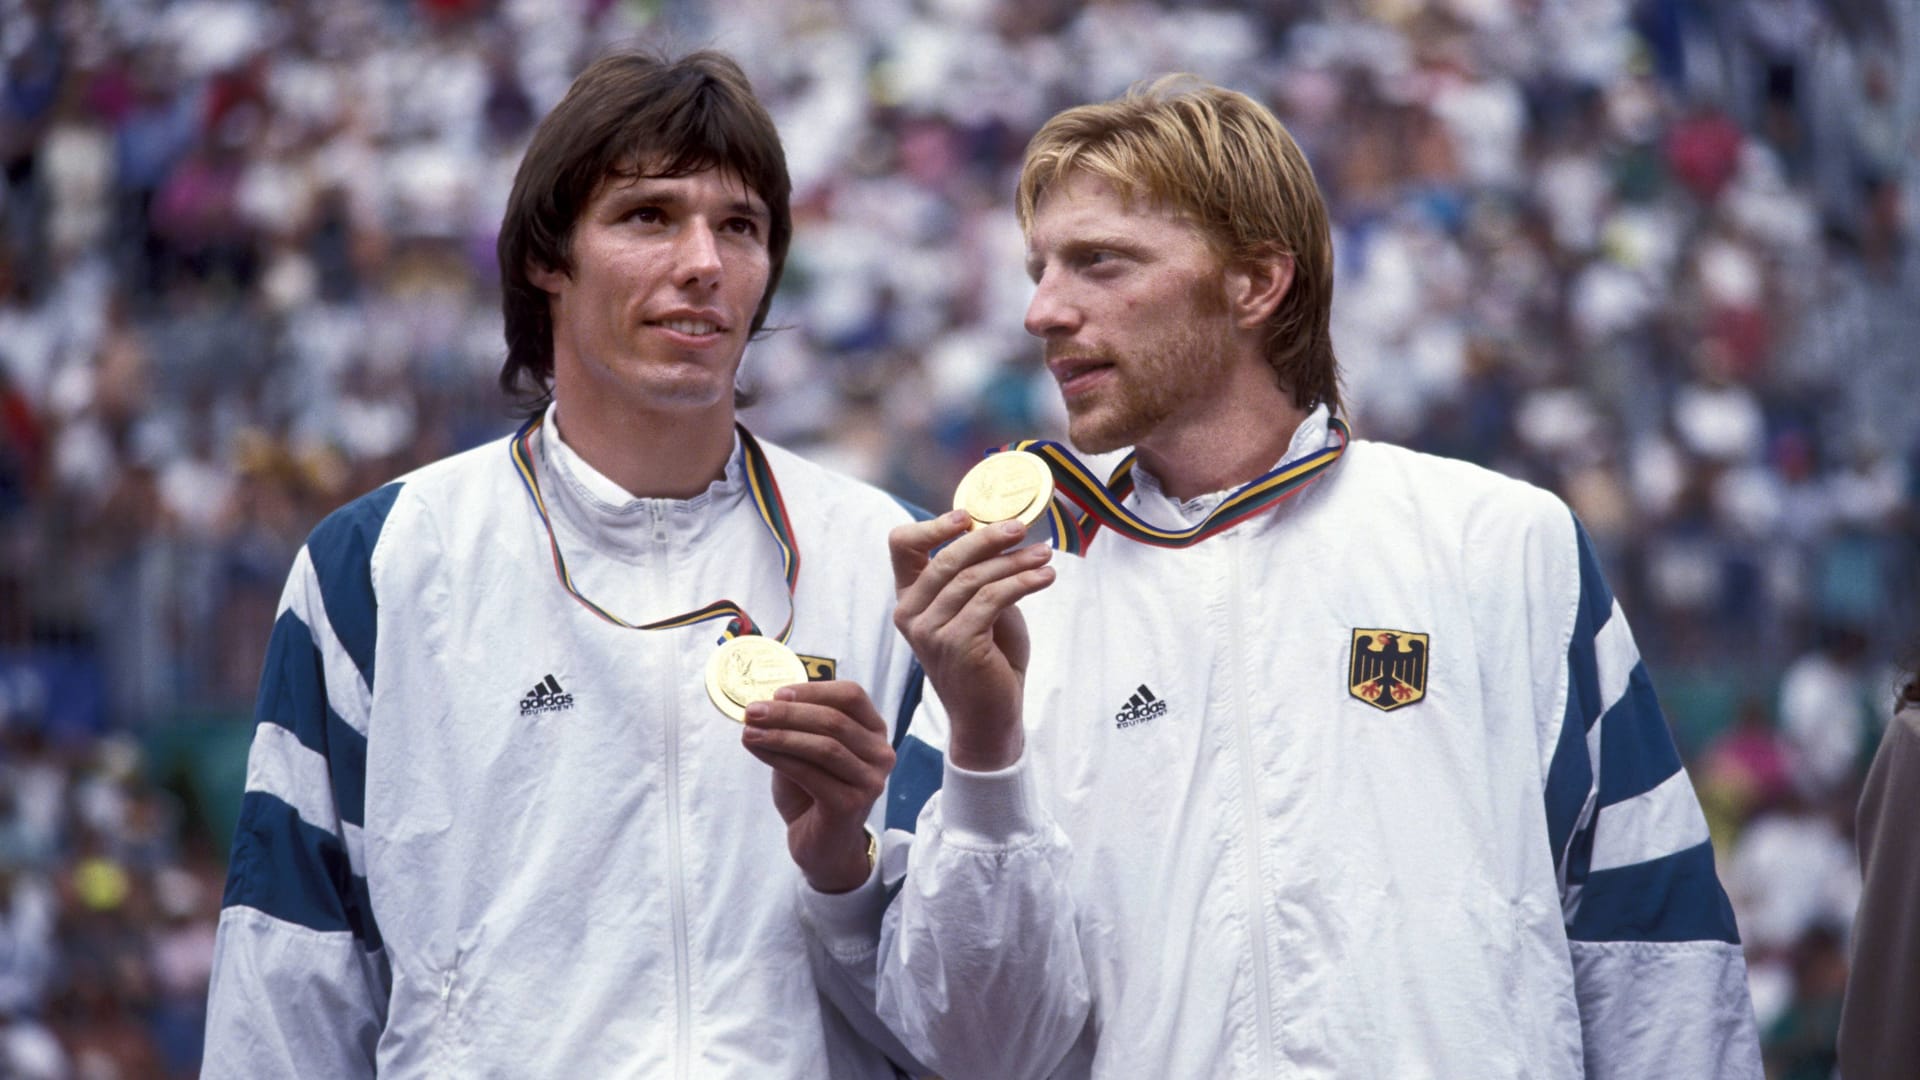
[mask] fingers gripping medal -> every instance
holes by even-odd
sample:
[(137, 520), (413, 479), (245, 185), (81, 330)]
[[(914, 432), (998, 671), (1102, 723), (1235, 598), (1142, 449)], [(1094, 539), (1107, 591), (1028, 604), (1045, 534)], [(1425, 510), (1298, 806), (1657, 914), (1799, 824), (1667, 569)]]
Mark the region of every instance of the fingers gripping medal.
[(746, 709), (752, 703), (771, 700), (778, 688), (808, 681), (805, 666), (795, 653), (777, 640), (758, 635), (731, 638), (724, 642), (710, 658), (706, 672), (706, 684), (709, 697), (724, 715), (737, 722), (744, 722)]
[(1035, 454), (1022, 451), (1004, 451), (989, 455), (970, 469), (956, 489), (955, 508), (965, 510), (971, 519), (969, 528), (977, 528), (1009, 520), (1018, 520), (1029, 527), (1045, 513), (1053, 494), (1053, 477), (1045, 461)]

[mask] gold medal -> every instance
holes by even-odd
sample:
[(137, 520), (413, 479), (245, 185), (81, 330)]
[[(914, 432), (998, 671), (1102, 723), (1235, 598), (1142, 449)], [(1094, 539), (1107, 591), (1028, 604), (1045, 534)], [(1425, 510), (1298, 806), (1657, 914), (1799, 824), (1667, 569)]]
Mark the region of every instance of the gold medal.
[(1044, 513), (1053, 493), (1052, 475), (1045, 461), (1037, 455), (1023, 451), (1005, 451), (989, 455), (968, 471), (956, 489), (955, 508), (965, 510), (973, 521), (971, 527), (976, 528), (1009, 520), (1018, 520), (1024, 525), (1032, 525)]
[(808, 681), (806, 668), (796, 654), (778, 640), (759, 635), (745, 635), (726, 640), (715, 652), (707, 665), (706, 682), (709, 697), (722, 713), (737, 722), (744, 722), (746, 707), (756, 702), (771, 700), (778, 688)]

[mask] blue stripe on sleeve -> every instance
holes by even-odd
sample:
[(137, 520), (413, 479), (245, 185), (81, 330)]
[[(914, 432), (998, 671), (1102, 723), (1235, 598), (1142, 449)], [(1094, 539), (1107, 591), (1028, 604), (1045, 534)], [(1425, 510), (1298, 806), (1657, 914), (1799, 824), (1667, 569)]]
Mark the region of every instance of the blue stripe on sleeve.
[(1580, 616), (1597, 630), (1607, 622), (1614, 604), (1614, 597), (1606, 580), (1588, 534), (1576, 518), (1574, 523), (1578, 552), (1581, 596), (1580, 601)]
[(1570, 939), (1591, 942), (1643, 941), (1668, 942), (1709, 940), (1739, 944), (1732, 908), (1715, 875), (1711, 843), (1703, 842), (1694, 847), (1647, 862), (1595, 872), (1587, 877), (1577, 915), (1568, 929)]
[(280, 615), (271, 637), (255, 713), (256, 723), (272, 723), (291, 731), (301, 744), (326, 758), (336, 807), (343, 821), (356, 825), (364, 824), (366, 739), (337, 715), (327, 697), (322, 658), (308, 627), (291, 610)]
[(328, 744), (327, 757), (332, 788), (338, 812), (343, 822), (357, 826), (365, 826), (365, 786), (367, 751), (367, 739), (328, 709)]
[(1548, 833), (1552, 856), (1558, 867), (1567, 849), (1568, 842), (1593, 785), (1593, 776), (1583, 729), (1574, 714), (1570, 703), (1548, 771), (1545, 793)]
[(1599, 807), (1611, 806), (1655, 788), (1680, 770), (1681, 762), (1644, 664), (1636, 663), (1625, 693), (1606, 715), (1601, 726)]
[(900, 704), (896, 714), (892, 746), (897, 753), (908, 735), (912, 719), (919, 706), (923, 696), (925, 674), (920, 662), (915, 658), (910, 661), (910, 665)]
[(373, 687), (376, 631), (376, 599), (372, 588), (370, 558), (387, 516), (402, 486), (397, 481), (363, 496), (334, 511), (315, 528), (306, 545), (319, 582), (327, 617), (338, 640), (356, 665), (369, 688)]
[(249, 792), (244, 796), (222, 907), (244, 906), (254, 908), (282, 921), (323, 932), (349, 931), (369, 950), (378, 950), (383, 943), (373, 915), (366, 881), (352, 874), (341, 838), (301, 820), (297, 812), (283, 800), (262, 792)]
[(1587, 536), (1577, 520), (1573, 521), (1578, 551), (1580, 590), (1568, 652), (1568, 693), (1559, 739), (1549, 765), (1544, 795), (1551, 849), (1556, 862), (1562, 859), (1580, 812), (1593, 786), (1593, 768), (1585, 741), (1587, 732), (1600, 717), (1602, 708), (1595, 645), (1596, 636), (1612, 614), (1613, 599)]
[(920, 812), (933, 793), (940, 788), (944, 774), (942, 754), (915, 736), (908, 735), (898, 751), (895, 765), (889, 780), (885, 828), (914, 832)]
[(328, 704), (321, 659), (309, 629), (293, 611), (286, 611), (276, 622), (271, 635), (260, 689), (255, 708), (255, 723), (274, 723), (291, 731), (303, 745), (317, 752), (325, 753)]

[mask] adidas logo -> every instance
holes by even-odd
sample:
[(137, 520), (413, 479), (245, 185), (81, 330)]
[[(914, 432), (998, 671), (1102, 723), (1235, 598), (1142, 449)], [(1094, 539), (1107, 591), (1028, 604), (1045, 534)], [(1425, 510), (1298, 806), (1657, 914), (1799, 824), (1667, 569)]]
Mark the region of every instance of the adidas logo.
[(564, 692), (553, 675), (549, 674), (520, 700), (520, 714), (523, 718), (537, 714), (568, 710), (574, 706), (573, 695)]
[(1115, 719), (1117, 727), (1126, 728), (1158, 718), (1166, 714), (1168, 707), (1166, 702), (1157, 698), (1147, 686), (1142, 684), (1116, 714)]

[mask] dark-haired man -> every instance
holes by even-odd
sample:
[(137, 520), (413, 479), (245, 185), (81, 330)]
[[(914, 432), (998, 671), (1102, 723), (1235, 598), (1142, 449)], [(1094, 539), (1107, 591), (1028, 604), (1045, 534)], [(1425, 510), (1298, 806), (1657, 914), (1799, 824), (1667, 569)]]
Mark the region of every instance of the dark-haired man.
[(1625, 623), (1578, 523), (1553, 495), (1473, 466), (1350, 438), (1340, 412), (1328, 311), (1333, 280), (1327, 213), (1306, 160), (1274, 116), (1247, 96), (1178, 79), (1054, 117), (1030, 142), (1017, 198), (1036, 290), (1025, 318), (1065, 399), (1072, 442), (1088, 452), (1136, 448), (1117, 501), (1077, 488), (1102, 521), (1084, 559), (1053, 559), (1014, 522), (967, 533), (964, 511), (893, 533), (899, 621), (938, 694), (902, 748), (887, 824), (915, 828), (913, 782), (942, 788), (924, 803), (901, 890), (878, 937), (879, 1009), (923, 1061), (947, 1078), (1223, 1077), (1758, 1080), (1757, 1038), (1732, 911), (1715, 877), (1707, 830)]
[[(789, 182), (777, 133), (736, 64), (713, 53), (673, 60), (623, 53), (592, 64), (535, 133), (515, 182), (499, 243), (509, 353), (501, 382), (539, 405), (518, 435), (427, 466), (347, 505), (317, 527), (294, 564), (272, 640), (218, 938), (206, 1055), (206, 1076), (892, 1076), (888, 1060), (854, 1029), (871, 1023), (870, 1003), (825, 1008), (799, 924), (799, 896), (813, 889), (874, 897), (873, 843), (864, 819), (893, 761), (887, 721), (872, 702), (903, 699), (912, 661), (888, 622), (892, 591), (869, 573), (905, 512), (882, 493), (813, 466), (735, 426), (735, 376), (746, 343), (764, 322), (790, 241)], [(807, 682), (762, 675), (760, 653), (714, 664), (721, 638), (731, 647), (784, 639)]]

